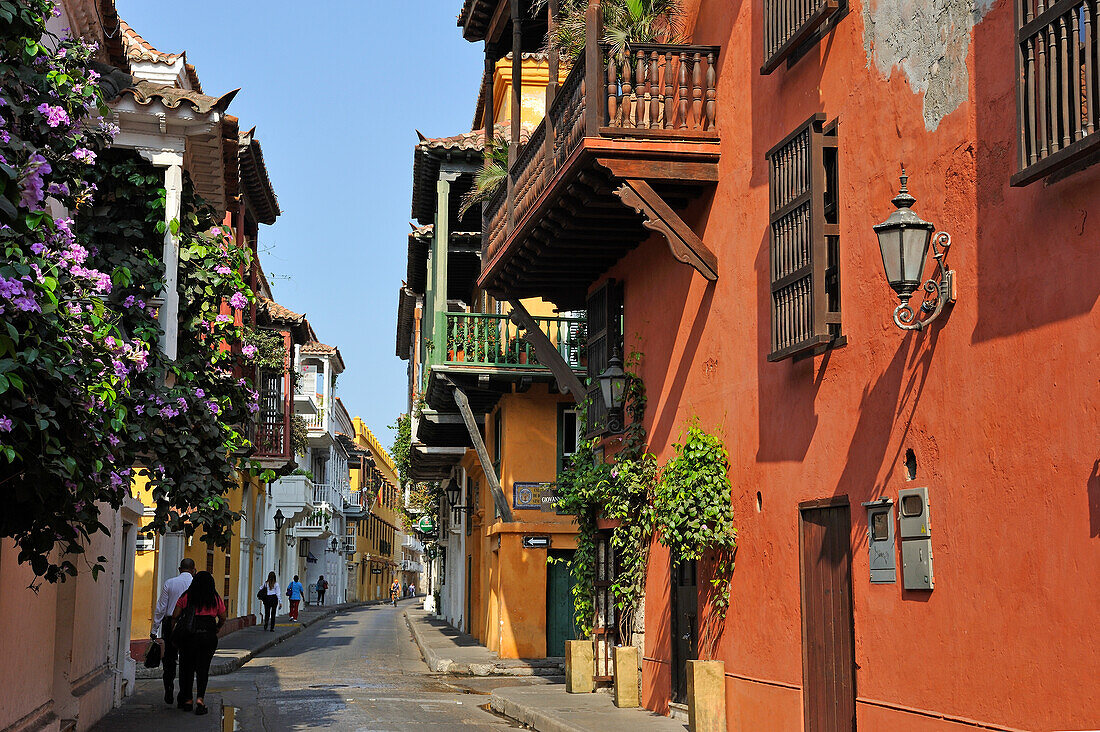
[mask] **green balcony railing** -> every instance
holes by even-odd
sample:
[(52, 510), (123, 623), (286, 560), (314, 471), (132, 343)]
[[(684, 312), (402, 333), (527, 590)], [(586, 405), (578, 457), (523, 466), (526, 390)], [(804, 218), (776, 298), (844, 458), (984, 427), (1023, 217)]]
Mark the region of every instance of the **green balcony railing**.
[[(522, 337), (516, 325), (511, 323), (508, 315), (476, 313), (445, 313), (445, 338), (440, 339), (430, 358), (433, 364), (529, 369), (545, 368), (538, 360), (534, 350)], [(582, 369), (581, 359), (585, 333), (585, 319), (581, 317), (535, 317), (536, 322), (565, 360), (575, 369)]]

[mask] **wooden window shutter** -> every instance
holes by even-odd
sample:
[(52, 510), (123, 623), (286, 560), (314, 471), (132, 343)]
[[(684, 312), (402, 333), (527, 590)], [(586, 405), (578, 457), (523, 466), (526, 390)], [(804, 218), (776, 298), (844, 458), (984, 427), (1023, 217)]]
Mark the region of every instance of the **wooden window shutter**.
[(587, 298), (587, 370), (588, 382), (585, 432), (586, 438), (603, 434), (606, 429), (607, 408), (604, 404), (598, 377), (606, 369), (616, 340), (621, 338), (619, 323), (621, 312), (621, 289), (614, 280), (608, 280)]
[(761, 74), (770, 74), (785, 60), (797, 52), (823, 24), (847, 5), (846, 0), (763, 0), (764, 62), (761, 69)]
[(1013, 186), (1027, 185), (1071, 164), (1100, 149), (1100, 28), (1097, 17), (1098, 7), (1093, 0), (1016, 0), (1016, 39), (1018, 143), (1018, 172), (1010, 179)]
[(836, 125), (825, 126), (825, 115), (818, 112), (768, 152), (770, 201), (771, 351), (767, 360), (778, 361), (828, 344), (840, 335), (839, 268), (839, 233), (836, 194)]

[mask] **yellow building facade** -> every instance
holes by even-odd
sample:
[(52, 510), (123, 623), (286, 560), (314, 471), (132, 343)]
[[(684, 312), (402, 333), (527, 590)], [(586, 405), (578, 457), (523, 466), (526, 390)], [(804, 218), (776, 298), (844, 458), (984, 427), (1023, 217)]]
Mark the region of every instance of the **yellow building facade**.
[(368, 513), (356, 526), (354, 564), (355, 598), (361, 601), (381, 600), (389, 598), (389, 588), (395, 578), (400, 578), (399, 566), (400, 554), (399, 544), (401, 529), (399, 479), (392, 459), (373, 433), (358, 416), (353, 421), (355, 434), (353, 438), (355, 446), (370, 456), (374, 464), (369, 466), (369, 460), (349, 462), (352, 493)]

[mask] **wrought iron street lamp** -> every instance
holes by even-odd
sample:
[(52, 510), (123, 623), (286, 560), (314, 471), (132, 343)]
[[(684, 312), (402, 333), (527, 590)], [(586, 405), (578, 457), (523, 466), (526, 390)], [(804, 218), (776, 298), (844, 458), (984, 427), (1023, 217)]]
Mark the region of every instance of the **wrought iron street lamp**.
[[(885, 221), (872, 227), (878, 238), (885, 273), (889, 284), (901, 301), (893, 315), (896, 326), (904, 330), (922, 330), (939, 316), (946, 305), (955, 302), (954, 272), (946, 268), (944, 260), (951, 243), (950, 235), (944, 231), (934, 233), (935, 225), (920, 218), (911, 208), (916, 199), (907, 190), (908, 177), (903, 168), (900, 189), (892, 201), (896, 208)], [(930, 242), (939, 272), (921, 285)], [(929, 316), (921, 320), (908, 303), (914, 292), (921, 287), (927, 294), (919, 310)]]
[(334, 536), (331, 541), (329, 552), (333, 553), (337, 552), (338, 546), (338, 539)]
[(461, 487), (455, 479), (451, 478), (446, 486), (445, 490), (449, 504), (456, 521), (460, 511), (466, 510), (468, 507), (459, 503), (461, 495)]
[(623, 369), (622, 360), (616, 347), (608, 362), (608, 366), (598, 377), (604, 404), (608, 411), (607, 428), (614, 433), (621, 433), (624, 429), (624, 421), (623, 414), (626, 383), (626, 375)]

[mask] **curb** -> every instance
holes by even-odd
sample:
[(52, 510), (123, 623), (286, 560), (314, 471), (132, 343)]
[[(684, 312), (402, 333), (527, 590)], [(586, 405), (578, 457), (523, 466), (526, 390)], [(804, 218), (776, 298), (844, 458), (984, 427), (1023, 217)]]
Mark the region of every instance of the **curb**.
[(554, 661), (535, 660), (522, 662), (497, 660), (484, 663), (460, 663), (448, 658), (443, 658), (426, 643), (417, 624), (409, 616), (408, 610), (404, 610), (403, 615), (423, 658), (432, 672), (460, 676), (474, 676), (478, 677), (497, 676), (560, 676), (564, 674), (564, 664)]
[(493, 692), (490, 696), (490, 709), (510, 719), (540, 732), (592, 732), (589, 728), (576, 726), (568, 723), (555, 716), (554, 710), (540, 710), (533, 707), (517, 704)]
[[(286, 631), (252, 649), (239, 649), (226, 652), (226, 656), (220, 658), (216, 656), (210, 667), (209, 676), (215, 676), (226, 675), (236, 670), (259, 654), (300, 633), (306, 628), (335, 614), (340, 611), (368, 605), (380, 604), (382, 601), (374, 600), (346, 604), (341, 606), (333, 606), (332, 609), (301, 622)], [(136, 671), (136, 679), (159, 679), (163, 675), (160, 667), (147, 669), (139, 661)], [(232, 657), (225, 657), (232, 653)]]

